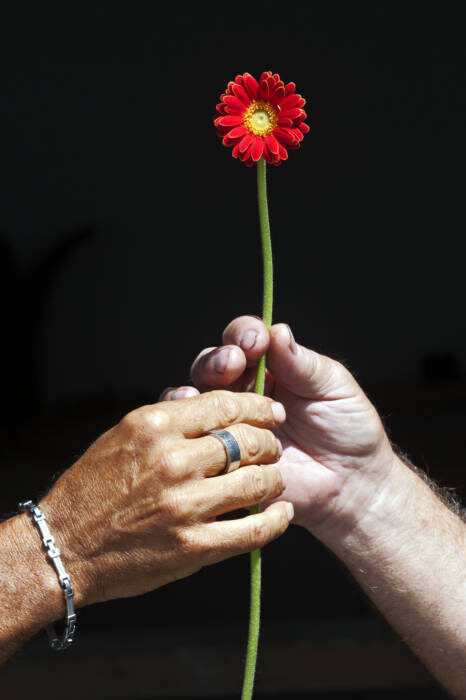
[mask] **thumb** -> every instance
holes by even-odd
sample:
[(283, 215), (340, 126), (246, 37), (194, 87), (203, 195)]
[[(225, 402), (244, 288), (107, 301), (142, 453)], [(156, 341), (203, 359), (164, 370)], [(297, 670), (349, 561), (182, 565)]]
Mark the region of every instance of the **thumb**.
[(276, 381), (292, 393), (304, 398), (316, 400), (329, 400), (347, 397), (354, 394), (359, 388), (355, 380), (342, 364), (328, 357), (297, 344), (288, 325), (284, 324), (277, 324), (271, 327), (270, 336), (270, 345), (267, 360), (268, 367)]

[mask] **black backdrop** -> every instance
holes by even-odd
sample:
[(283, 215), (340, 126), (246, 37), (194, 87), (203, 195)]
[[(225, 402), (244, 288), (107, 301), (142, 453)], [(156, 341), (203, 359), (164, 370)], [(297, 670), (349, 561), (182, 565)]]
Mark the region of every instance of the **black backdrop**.
[[(19, 497), (36, 495), (101, 432), (131, 407), (153, 401), (167, 384), (186, 383), (192, 358), (204, 345), (215, 345), (225, 324), (238, 313), (260, 313), (260, 265), (254, 172), (233, 159), (217, 138), (212, 122), (215, 105), (228, 80), (243, 72), (277, 71), (307, 99), (311, 132), (281, 168), (269, 168), (271, 222), (277, 271), (275, 318), (290, 323), (300, 341), (344, 361), (373, 396), (396, 440), (445, 483), (462, 489), (465, 474), (461, 464), (465, 353), (464, 294), (464, 188), (465, 134), (464, 44), (458, 14), (449, 6), (436, 13), (401, 3), (325, 3), (162, 6), (155, 2), (19, 3), (2, 12), (0, 273), (2, 303), (3, 513), (12, 512)], [(207, 622), (247, 621), (247, 561), (244, 557), (137, 600), (120, 601), (81, 612), (81, 628), (124, 635), (124, 625), (173, 627), (182, 624), (195, 630)], [(282, 622), (374, 615), (335, 560), (295, 528), (266, 553), (265, 618)]]

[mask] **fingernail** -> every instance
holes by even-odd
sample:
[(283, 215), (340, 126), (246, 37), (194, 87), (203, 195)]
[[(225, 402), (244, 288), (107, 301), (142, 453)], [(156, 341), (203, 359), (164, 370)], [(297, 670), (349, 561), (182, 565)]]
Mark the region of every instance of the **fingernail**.
[(230, 350), (223, 350), (216, 355), (213, 360), (213, 367), (215, 371), (219, 374), (223, 374), (224, 373), (229, 360), (230, 354)]
[(293, 519), (294, 515), (294, 508), (292, 504), (293, 503), (287, 502), (286, 505), (286, 510), (289, 521), (290, 521)]
[(195, 395), (195, 392), (190, 388), (186, 387), (184, 388), (180, 388), (174, 391), (171, 395), (171, 399), (175, 400), (187, 398)]
[(280, 458), (283, 454), (283, 447), (281, 442), (277, 437), (278, 451)]
[(178, 389), (172, 392), (170, 397), (172, 400), (176, 400), (181, 399), (186, 397), (186, 394), (184, 389)]
[(285, 409), (282, 404), (277, 402), (273, 402), (272, 405), (272, 410), (273, 416), (276, 422), (278, 423), (282, 423), (284, 422), (286, 418), (286, 414)]
[(257, 332), (251, 329), (247, 329), (242, 335), (239, 342), (240, 347), (245, 350), (249, 350), (253, 348), (256, 343), (257, 339)]
[(290, 327), (287, 324), (287, 327), (289, 335), (289, 347), (292, 353), (295, 354), (297, 353), (297, 345)]

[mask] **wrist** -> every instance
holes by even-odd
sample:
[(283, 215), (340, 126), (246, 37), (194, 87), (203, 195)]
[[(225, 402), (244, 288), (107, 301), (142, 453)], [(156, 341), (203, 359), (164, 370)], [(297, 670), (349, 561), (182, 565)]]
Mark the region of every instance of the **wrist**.
[(365, 465), (349, 474), (341, 487), (332, 507), (330, 516), (316, 527), (307, 528), (339, 557), (345, 559), (345, 552), (356, 546), (367, 547), (371, 541), (376, 547), (377, 539), (387, 537), (387, 530), (393, 531), (399, 528), (401, 517), (413, 485), (413, 480), (423, 486), (422, 482), (400, 460), (393, 451), (387, 440), (378, 454)]
[[(50, 492), (39, 504), (44, 513), (51, 532), (61, 555), (63, 565), (69, 575), (71, 584), (74, 590), (74, 604), (76, 609), (84, 606), (90, 602), (90, 580), (84, 547), (83, 538), (80, 538), (72, 518), (72, 514), (64, 507), (63, 503), (55, 502)], [(50, 570), (55, 576), (57, 587), (61, 590), (56, 572), (49, 563)]]
[(29, 515), (25, 513), (9, 519), (1, 525), (1, 541), (7, 546), (3, 550), (5, 561), (0, 561), (0, 568), (6, 572), (2, 586), (8, 587), (4, 592), (4, 603), (2, 603), (2, 623), (0, 627), (0, 658), (11, 646), (12, 650), (35, 634), (42, 628), (60, 618), (64, 610), (63, 594), (56, 574), (48, 562), (39, 533)]
[(48, 558), (39, 532), (29, 513), (25, 512), (13, 518), (9, 522), (11, 526), (12, 539), (15, 547), (15, 559), (22, 579), (28, 582), (30, 578), (35, 594), (41, 600), (40, 608), (37, 612), (37, 625), (38, 629), (61, 617), (63, 610), (63, 594), (55, 571)]
[(374, 484), (372, 490), (368, 489), (367, 500), (363, 508), (359, 512), (353, 514), (352, 526), (340, 532), (340, 537), (333, 537), (328, 545), (334, 552), (350, 569), (363, 564), (367, 559), (374, 565), (377, 558), (389, 560), (392, 554), (395, 559), (400, 549), (409, 550), (413, 545), (414, 551), (417, 546), (418, 536), (422, 535), (423, 526), (422, 517), (423, 508), (442, 507), (434, 495), (422, 480), (392, 452), (391, 460), (386, 465), (386, 474), (382, 482)]

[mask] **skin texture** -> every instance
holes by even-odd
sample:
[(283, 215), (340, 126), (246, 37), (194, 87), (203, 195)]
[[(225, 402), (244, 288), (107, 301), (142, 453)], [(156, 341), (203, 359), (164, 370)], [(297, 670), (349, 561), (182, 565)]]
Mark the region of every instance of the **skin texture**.
[(286, 324), (274, 325), (269, 333), (257, 317), (245, 316), (233, 320), (223, 332), (223, 346), (203, 350), (192, 364), (191, 375), (195, 387), (168, 388), (164, 394), (166, 400), (217, 388), (247, 391), (251, 389), (258, 357), (268, 351), (267, 393), (286, 407), (287, 421), (275, 429), (285, 449), (278, 465), (286, 484), (282, 497), (293, 502), (296, 522), (307, 529), (331, 549), (346, 565), (366, 593), (429, 669), (455, 698), (466, 699), (466, 526), (393, 451), (377, 412), (348, 370), (339, 363), (297, 344)]
[[(280, 496), (283, 490), (282, 476), (273, 464), (283, 452), (280, 443), (272, 432), (285, 418), (283, 407), (269, 399), (251, 394), (236, 394), (225, 391), (215, 391), (176, 402), (164, 402), (134, 410), (92, 445), (79, 461), (64, 473), (40, 503), (74, 586), (76, 607), (116, 598), (139, 595), (197, 571), (204, 566), (264, 545), (284, 532), (293, 516), (292, 506), (282, 501), (271, 505), (262, 513), (238, 519), (216, 521), (217, 516)], [(0, 659), (4, 660), (41, 627), (61, 617), (64, 611), (64, 602), (56, 574), (47, 559), (36, 527), (28, 514), (22, 514), (0, 524), (0, 608), (2, 612), (0, 627)], [(223, 475), (227, 457), (221, 443), (206, 431), (227, 427), (239, 443), (242, 456), (241, 468)]]
[[(287, 325), (281, 324), (274, 326), (270, 336), (261, 321), (254, 317), (241, 317), (232, 322), (223, 333), (224, 348), (203, 350), (191, 366), (192, 381), (200, 392), (222, 387), (238, 391), (249, 391), (253, 385), (256, 361), (268, 349), (267, 393), (286, 407), (287, 421), (276, 432), (285, 450), (279, 465), (287, 486), (283, 496), (293, 502), (295, 509), (295, 522), (325, 537), (335, 528), (350, 528), (354, 515), (354, 499), (358, 483), (365, 485), (369, 478), (373, 489), (380, 487), (392, 467), (393, 453), (378, 414), (349, 372), (339, 363), (297, 345)], [(361, 492), (358, 514), (365, 508), (365, 492)], [(253, 342), (255, 334), (255, 344), (249, 349), (243, 350), (240, 344)], [(176, 390), (166, 390), (164, 397), (171, 400)], [(375, 461), (381, 467), (375, 474), (372, 466)], [(197, 390), (190, 386), (190, 394)], [(351, 508), (345, 507), (350, 499)], [(177, 388), (182, 392), (189, 388)]]

